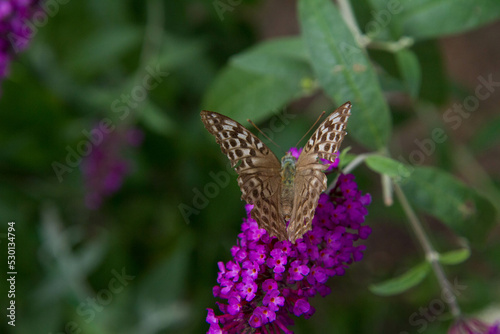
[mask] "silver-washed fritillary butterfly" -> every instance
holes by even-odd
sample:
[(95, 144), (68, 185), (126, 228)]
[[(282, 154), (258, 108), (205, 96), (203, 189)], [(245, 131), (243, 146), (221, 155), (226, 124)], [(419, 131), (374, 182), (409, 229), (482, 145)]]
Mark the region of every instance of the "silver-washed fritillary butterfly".
[(277, 236), (279, 240), (288, 240), (293, 243), (311, 229), (311, 225), (320, 195), (327, 187), (327, 179), (324, 172), (329, 166), (319, 162), (320, 158), (333, 162), (337, 152), (346, 133), (345, 129), (347, 121), (350, 115), (351, 103), (347, 102), (334, 111), (317, 129), (308, 141), (297, 160), (288, 152), (281, 160), (281, 165), (277, 158), (263, 142), (239, 123), (219, 113), (208, 111), (201, 111), (201, 118), (207, 130), (214, 135), (223, 153), (227, 155), (239, 176), (238, 181), (242, 194), (242, 199), (254, 206), (251, 212), (252, 218), (256, 220), (260, 228), (264, 228), (271, 236)]

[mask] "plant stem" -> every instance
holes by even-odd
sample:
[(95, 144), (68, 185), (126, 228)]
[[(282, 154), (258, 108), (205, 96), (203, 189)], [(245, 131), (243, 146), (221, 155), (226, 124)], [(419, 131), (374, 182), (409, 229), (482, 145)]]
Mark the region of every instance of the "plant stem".
[(343, 169), (343, 173), (346, 174), (350, 173), (350, 172), (363, 162), (366, 158), (372, 155), (376, 155), (376, 153), (366, 153), (358, 155), (356, 158), (355, 158)]
[(454, 318), (460, 317), (461, 311), (456, 299), (452, 285), (446, 277), (444, 270), (439, 261), (439, 253), (434, 249), (427, 236), (420, 221), (410, 205), (404, 193), (398, 184), (394, 184), (394, 188), (396, 196), (399, 200), (410, 222), (410, 224), (418, 240), (424, 251), (427, 260), (431, 265), (442, 291), (446, 293), (449, 296), (453, 296), (453, 298), (446, 298), (444, 301), (449, 305), (451, 313)]
[[(346, 167), (342, 169), (342, 174), (347, 174), (352, 170), (362, 163), (365, 159), (371, 155), (377, 154), (375, 153), (364, 153), (366, 154), (361, 154), (359, 155), (350, 162)], [(333, 189), (337, 182), (338, 178), (340, 174), (331, 182), (326, 191), (328, 193)]]
[(392, 184), (392, 180), (389, 176), (385, 174), (381, 174), (382, 194), (383, 194), (384, 204), (387, 206), (392, 206), (393, 202)]
[(350, 4), (348, 0), (338, 0), (337, 2), (342, 16), (344, 20), (354, 36), (359, 45), (363, 48), (370, 47), (370, 48), (379, 49), (387, 51), (394, 53), (402, 49), (410, 47), (414, 43), (414, 39), (409, 37), (403, 37), (396, 41), (387, 41), (373, 40), (368, 36), (363, 34), (358, 25)]
[(407, 48), (413, 45), (414, 41), (412, 38), (407, 37), (403, 37), (396, 41), (384, 41), (372, 40), (368, 37), (366, 37), (367, 42), (368, 40), (367, 47), (374, 49), (378, 49), (383, 50), (394, 53), (399, 51), (399, 50)]
[(350, 4), (348, 0), (338, 0), (337, 2), (342, 16), (347, 25), (353, 34), (356, 40), (360, 46), (364, 48), (367, 45), (368, 41), (366, 36), (362, 34), (361, 30), (359, 28)]

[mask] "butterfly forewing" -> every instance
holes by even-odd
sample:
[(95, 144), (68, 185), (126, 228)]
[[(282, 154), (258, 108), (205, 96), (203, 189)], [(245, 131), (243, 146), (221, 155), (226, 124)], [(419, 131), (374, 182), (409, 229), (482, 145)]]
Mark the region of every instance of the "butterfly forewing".
[(255, 205), (250, 214), (257, 222), (260, 228), (266, 229), (270, 236), (276, 236), (281, 240), (286, 239), (286, 227), (281, 214), (280, 201), (281, 187), (280, 164), (277, 158), (264, 143), (239, 123), (219, 113), (207, 111), (201, 111), (201, 118), (208, 131), (215, 136), (217, 142), (220, 146), (222, 151), (230, 160), (238, 175), (238, 184), (242, 192), (242, 199), (248, 203)]
[(318, 128), (308, 141), (305, 146), (299, 160), (309, 158), (309, 154), (316, 154), (318, 158), (326, 159), (333, 162), (335, 158), (335, 154), (339, 148), (346, 133), (345, 128), (350, 114), (351, 106), (350, 102), (348, 102), (338, 108), (331, 114), (327, 118)]
[(312, 220), (317, 206), (320, 194), (327, 189), (327, 180), (326, 175), (322, 172), (329, 167), (317, 160), (320, 158), (334, 163), (336, 151), (337, 152), (346, 133), (345, 129), (348, 118), (350, 116), (351, 104), (347, 102), (332, 113), (318, 128), (308, 141), (297, 161), (296, 170), (293, 212), (287, 230), (289, 240), (293, 242), (311, 229)]

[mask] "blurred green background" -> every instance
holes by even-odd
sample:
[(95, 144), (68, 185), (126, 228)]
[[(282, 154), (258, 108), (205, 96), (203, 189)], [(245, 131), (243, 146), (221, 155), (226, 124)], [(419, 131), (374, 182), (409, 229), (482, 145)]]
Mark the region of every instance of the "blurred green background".
[[(200, 121), (199, 110), (208, 109), (230, 115), (241, 122), (250, 117), (266, 130), (278, 115), (292, 115), (283, 129), (274, 133), (274, 140), (285, 148), (295, 145), (323, 109), (330, 112), (345, 101), (330, 101), (328, 91), (338, 87), (320, 88), (309, 66), (301, 68), (305, 49), (296, 49), (289, 63), (274, 64), (272, 58), (261, 59), (262, 66), (291, 67), (300, 75), (295, 82), (292, 75), (259, 86), (248, 73), (257, 62), (249, 63), (242, 52), (266, 40), (299, 35), (301, 30), (295, 1), (158, 1), (61, 1), (45, 25), (36, 30), (29, 48), (12, 65), (11, 75), (3, 82), (0, 100), (0, 253), (7, 254), (7, 221), (16, 221), (16, 328), (9, 327), (3, 317), (0, 332), (21, 333), (206, 333), (206, 307), (217, 308), (211, 290), (217, 279), (217, 261), (228, 261), (245, 210), (233, 171), (230, 182), (197, 208), (195, 202), (217, 175), (228, 170), (228, 161)], [(500, 81), (499, 6), (493, 1), (401, 1), (404, 11), (389, 23), (380, 12), (387, 5), (379, 0), (352, 1), (353, 12), (363, 33), (375, 32), (369, 23), (379, 22), (378, 38), (395, 42), (402, 36), (411, 36), (414, 42), (405, 48), (411, 55), (401, 55), (373, 42), (368, 54), (390, 111), (393, 127), (387, 146), (397, 161), (419, 148), (415, 141), (430, 138), (434, 128), (443, 128), (450, 139), (435, 146), (435, 152), (422, 162), (456, 176), (499, 208), (500, 100), (499, 87), (455, 128), (441, 119), (446, 110), (474, 93), (481, 77)], [(363, 165), (353, 171), (361, 189), (374, 197), (367, 220), (374, 232), (368, 241), (364, 260), (351, 267), (345, 276), (331, 278), (332, 295), (312, 300), (317, 312), (310, 320), (297, 319), (296, 333), (418, 333), (444, 333), (451, 321), (444, 310), (424, 327), (409, 318), (441, 297), (435, 278), (429, 275), (419, 286), (397, 296), (383, 297), (373, 294), (367, 287), (400, 274), (423, 259), (423, 254), (411, 232), (399, 204), (384, 206), (379, 175)], [(464, 312), (499, 318), (500, 233), (494, 211), (485, 212), (485, 216), (466, 228), (473, 235), (461, 235), (432, 215), (422, 215), (431, 238), (441, 252), (462, 247), (464, 238), (474, 239), (481, 230), (468, 261), (446, 268), (449, 280), (468, 286), (458, 296)], [(144, 136), (140, 146), (124, 145), (123, 156), (131, 165), (120, 189), (106, 198), (97, 209), (89, 209), (84, 199), (90, 189), (80, 163), (58, 179), (53, 162), (64, 164), (69, 150), (77, 148), (90, 130), (103, 119), (110, 119), (118, 130), (139, 129)], [(126, 100), (154, 69), (162, 73), (159, 84), (128, 104)], [(348, 136), (342, 145), (356, 155), (370, 151), (359, 135)], [(357, 133), (371, 124), (360, 117), (352, 130)], [(6, 289), (1, 289), (2, 310), (7, 306)], [(192, 214), (181, 214), (189, 206)]]

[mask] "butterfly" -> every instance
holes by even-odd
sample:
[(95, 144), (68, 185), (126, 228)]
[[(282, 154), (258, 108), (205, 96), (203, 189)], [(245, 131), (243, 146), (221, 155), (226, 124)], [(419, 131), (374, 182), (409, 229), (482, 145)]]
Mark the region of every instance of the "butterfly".
[(254, 204), (250, 215), (258, 224), (260, 228), (264, 228), (271, 237), (276, 236), (280, 240), (288, 240), (293, 243), (311, 229), (315, 210), (318, 204), (319, 196), (327, 187), (327, 178), (324, 171), (329, 167), (318, 159), (325, 159), (333, 163), (338, 150), (346, 134), (345, 127), (350, 115), (351, 103), (347, 102), (338, 108), (326, 118), (309, 139), (297, 160), (289, 152), (281, 159), (281, 163), (266, 145), (257, 137), (239, 123), (228, 117), (215, 112), (202, 110), (201, 116), (202, 121), (207, 130), (214, 136), (222, 151), (230, 160), (238, 175), (238, 184), (242, 193), (241, 198), (249, 204)]

